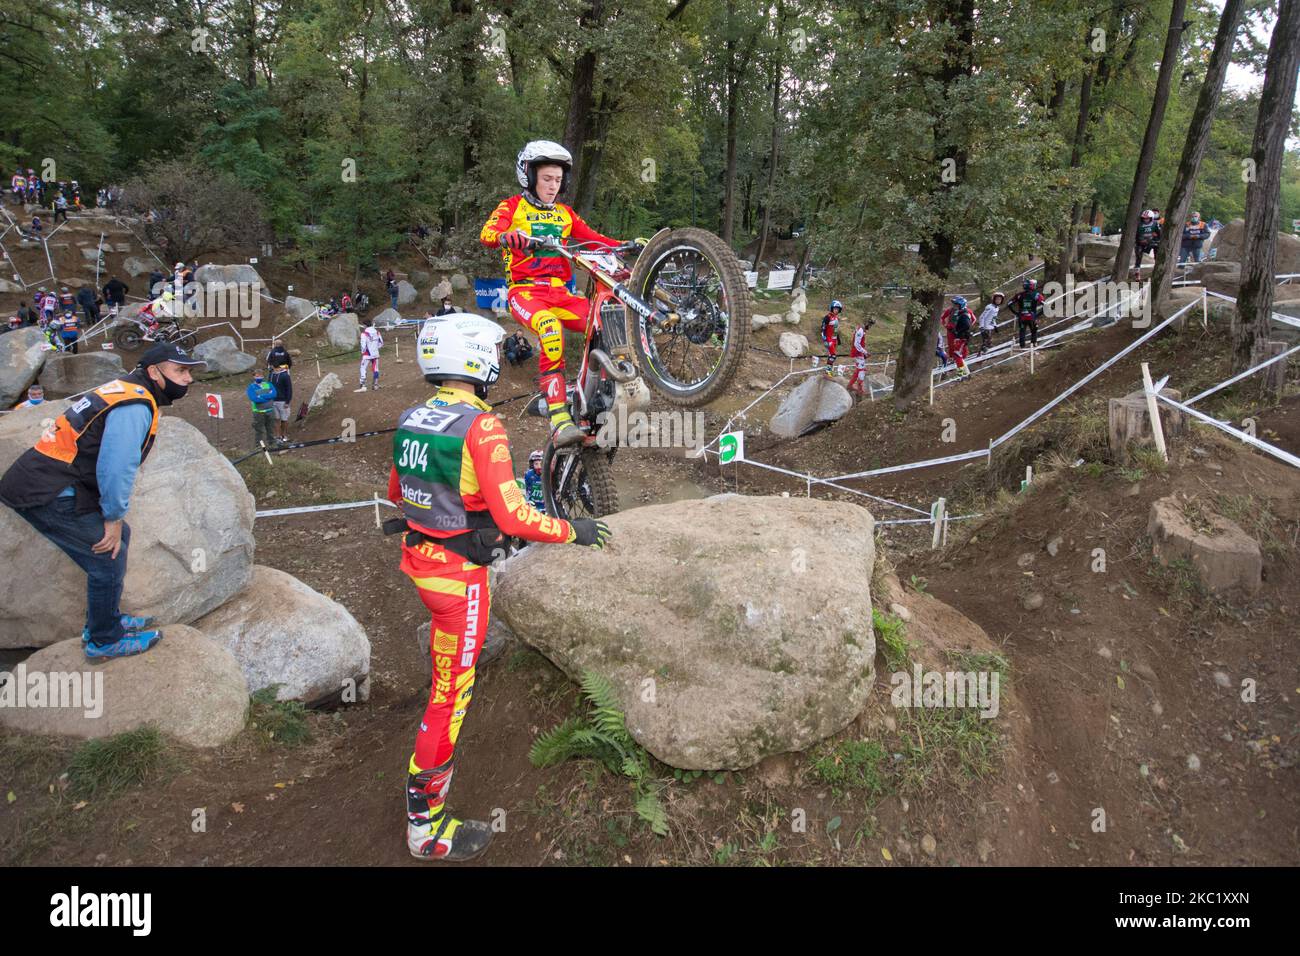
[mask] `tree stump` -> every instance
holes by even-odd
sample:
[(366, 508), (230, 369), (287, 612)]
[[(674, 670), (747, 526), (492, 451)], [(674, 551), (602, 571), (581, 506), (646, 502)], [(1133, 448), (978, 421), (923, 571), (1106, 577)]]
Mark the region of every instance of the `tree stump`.
[[(1121, 398), (1110, 398), (1108, 405), (1108, 443), (1111, 454), (1119, 463), (1128, 461), (1130, 443), (1153, 445), (1154, 441), (1144, 392), (1139, 390)], [(1184, 426), (1184, 415), (1178, 410), (1160, 403), (1159, 412), (1166, 440), (1181, 432)], [(1182, 400), (1180, 391), (1170, 388), (1163, 388), (1159, 394), (1176, 401)]]

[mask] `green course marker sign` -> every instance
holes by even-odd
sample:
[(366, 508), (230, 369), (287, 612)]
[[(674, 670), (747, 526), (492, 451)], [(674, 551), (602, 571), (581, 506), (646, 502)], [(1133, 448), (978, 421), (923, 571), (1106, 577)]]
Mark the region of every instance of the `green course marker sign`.
[(744, 454), (743, 431), (723, 433), (719, 439), (719, 464), (726, 464), (738, 461), (744, 460)]

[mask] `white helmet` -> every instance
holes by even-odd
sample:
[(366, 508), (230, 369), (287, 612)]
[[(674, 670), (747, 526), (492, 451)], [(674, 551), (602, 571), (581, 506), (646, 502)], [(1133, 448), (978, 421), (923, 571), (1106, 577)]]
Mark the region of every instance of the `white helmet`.
[(481, 399), (486, 396), (487, 388), (497, 380), (500, 370), (497, 346), (505, 338), (505, 332), (497, 323), (477, 315), (462, 314), (428, 319), (422, 327), (418, 339), (418, 365), (427, 382), (436, 384), (446, 380), (464, 381), (475, 385), (475, 391)]
[(539, 140), (527, 143), (516, 157), (516, 177), (522, 187), (536, 194), (536, 163), (559, 164), (564, 171), (561, 189), (561, 194), (567, 190), (573, 162), (571, 153), (563, 146), (552, 141)]

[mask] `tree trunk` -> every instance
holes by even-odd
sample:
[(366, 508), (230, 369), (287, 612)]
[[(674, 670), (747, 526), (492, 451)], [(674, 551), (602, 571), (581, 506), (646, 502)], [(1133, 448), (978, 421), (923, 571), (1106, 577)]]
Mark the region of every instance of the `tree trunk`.
[(1281, 0), (1278, 18), (1272, 35), (1250, 157), (1255, 163), (1255, 177), (1247, 184), (1244, 239), (1233, 358), (1234, 370), (1240, 370), (1264, 360), (1269, 348), (1280, 196), (1281, 170), (1297, 86), (1297, 71), (1300, 66), (1300, 0)]
[[(812, 246), (813, 230), (823, 202), (823, 197), (818, 196), (814, 208), (812, 216), (808, 221), (805, 231), (805, 243), (793, 279), (792, 290), (801, 287), (803, 277), (810, 259)], [(758, 259), (754, 263), (754, 271), (758, 270)]]
[[(919, 256), (933, 279), (928, 289), (912, 291), (912, 301), (899, 350), (893, 397), (895, 407), (901, 410), (928, 391), (928, 377), (931, 373), (939, 316), (942, 309), (944, 287), (951, 268), (954, 240), (942, 223), (935, 233), (921, 239)], [(938, 72), (924, 78), (937, 80), (939, 97), (950, 96), (953, 84), (961, 77), (971, 75), (971, 51), (974, 44), (974, 0), (951, 0), (942, 10), (943, 25), (955, 27), (946, 48), (942, 66)], [(934, 191), (940, 196), (965, 180), (967, 161), (966, 149), (958, 144), (952, 154), (956, 164), (956, 183), (939, 181)], [(940, 119), (935, 124), (934, 141), (938, 150), (945, 150), (955, 133)], [(934, 115), (943, 116), (937, 109)]]
[[(595, 96), (595, 80), (597, 64), (597, 52), (587, 46), (574, 62), (570, 85), (570, 91), (563, 143), (573, 156), (573, 168), (571, 174), (572, 197), (577, 195), (578, 184), (583, 179), (587, 145), (591, 140), (591, 126)], [(592, 0), (579, 19), (579, 24), (584, 32), (598, 29), (603, 25), (604, 17), (603, 0)], [(583, 209), (577, 211), (582, 215)]]
[(1133, 257), (1138, 220), (1145, 203), (1147, 185), (1168, 100), (1173, 71), (1177, 65), (1178, 53), (1185, 24), (1184, 17), (1187, 0), (1173, 0), (1169, 24), (1152, 103), (1122, 229), (1120, 243), (1111, 277), (1114, 282), (1125, 281)]
[(754, 260), (756, 269), (764, 254), (769, 234), (776, 171), (779, 160), (780, 140), (780, 104), (782, 73), (782, 55), (784, 48), (784, 29), (785, 23), (784, 4), (783, 0), (778, 5), (777, 40), (772, 84), (773, 88), (772, 103), (772, 129), (767, 181), (762, 201), (762, 215), (757, 249)]
[(469, 178), (477, 166), (476, 146), (481, 140), (483, 133), (481, 118), (482, 114), (476, 89), (479, 54), (476, 45), (476, 31), (469, 28), (469, 22), (475, 18), (474, 0), (451, 0), (451, 11), (456, 18), (464, 21), (461, 44), (457, 53), (460, 77), (460, 108), (469, 112), (469, 122), (466, 127), (467, 132), (462, 143), (462, 173), (464, 178)]
[(738, 59), (736, 53), (735, 22), (736, 0), (728, 0), (726, 21), (728, 33), (726, 44), (727, 56), (725, 71), (726, 99), (726, 158), (724, 172), (721, 239), (729, 245), (732, 241), (734, 231), (739, 99), (739, 88), (754, 48), (754, 36), (750, 35)]
[(1165, 315), (1178, 246), (1173, 237), (1180, 237), (1183, 221), (1188, 211), (1201, 160), (1207, 147), (1216, 109), (1242, 15), (1244, 0), (1226, 0), (1217, 31), (1214, 46), (1192, 118), (1170, 197), (1165, 208), (1166, 229), (1157, 248), (1154, 269), (1150, 280), (1149, 300), (1154, 314)]
[(584, 152), (584, 161), (580, 176), (576, 176), (573, 188), (573, 206), (580, 216), (587, 218), (594, 212), (598, 177), (603, 157), (603, 148), (618, 104), (610, 88), (608, 77), (601, 92), (599, 102), (593, 111), (593, 116), (590, 125), (590, 144)]
[[(1081, 81), (1078, 112), (1069, 168), (1074, 170), (1080, 166), (1090, 116), (1092, 92), (1096, 68), (1090, 65), (1086, 68)], [(1071, 272), (1076, 244), (1076, 233), (1079, 214), (1079, 204), (1076, 200), (1072, 205), (1070, 220), (1064, 231), (1059, 237), (1059, 259), (1045, 277), (1065, 285), (1067, 273)]]

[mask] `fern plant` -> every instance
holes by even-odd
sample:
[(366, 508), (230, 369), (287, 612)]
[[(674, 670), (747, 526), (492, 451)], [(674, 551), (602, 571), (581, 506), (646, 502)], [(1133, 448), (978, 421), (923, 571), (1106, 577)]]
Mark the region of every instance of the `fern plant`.
[(625, 716), (619, 705), (614, 687), (605, 677), (587, 670), (579, 683), (590, 708), (588, 714), (570, 717), (554, 728), (542, 734), (534, 741), (529, 754), (530, 761), (538, 768), (553, 766), (570, 759), (590, 759), (598, 762), (612, 772), (631, 779), (635, 787), (635, 811), (657, 836), (668, 834), (667, 813), (659, 797), (660, 783), (653, 777), (650, 757), (627, 730)]

